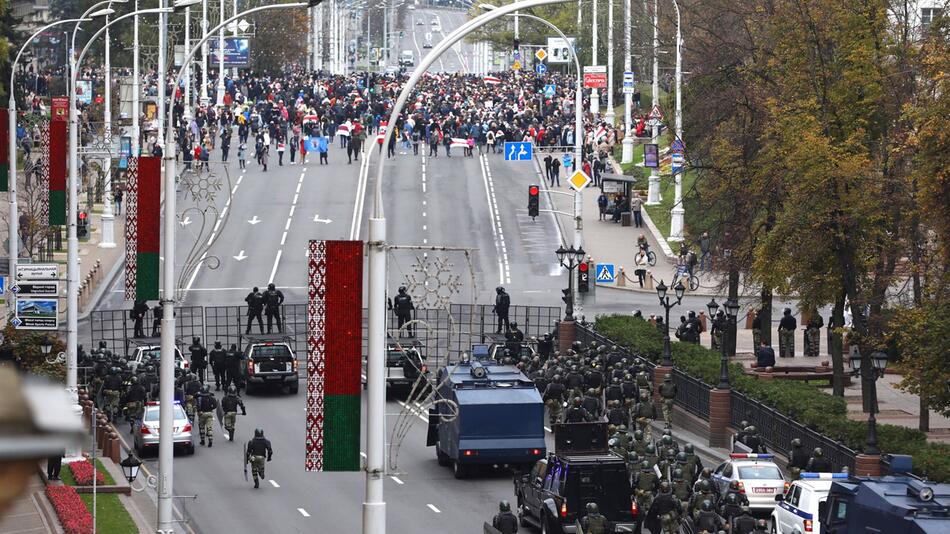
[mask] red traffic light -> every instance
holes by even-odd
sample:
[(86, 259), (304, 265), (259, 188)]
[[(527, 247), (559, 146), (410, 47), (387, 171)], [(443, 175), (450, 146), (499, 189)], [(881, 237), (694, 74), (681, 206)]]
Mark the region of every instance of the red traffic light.
[(87, 213), (83, 211), (81, 211), (78, 216), (80, 220), (85, 220), (87, 216)]
[(588, 265), (588, 263), (584, 262), (583, 262), (579, 264), (578, 268), (580, 272), (587, 272), (589, 268)]
[(529, 187), (529, 195), (530, 195), (534, 196), (539, 194), (539, 190), (538, 186), (533, 185)]

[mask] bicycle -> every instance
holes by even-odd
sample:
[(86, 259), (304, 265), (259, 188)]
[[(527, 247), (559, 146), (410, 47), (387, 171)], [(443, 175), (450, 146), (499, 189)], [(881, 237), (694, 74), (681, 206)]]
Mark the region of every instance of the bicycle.
[(649, 246), (640, 246), (640, 250), (645, 252), (647, 259), (647, 261), (650, 266), (655, 266), (656, 262), (656, 254), (651, 250), (650, 250)]
[(676, 281), (682, 281), (687, 288), (691, 291), (696, 291), (700, 286), (700, 282), (698, 276), (695, 275), (686, 270), (678, 270), (674, 278), (674, 286)]

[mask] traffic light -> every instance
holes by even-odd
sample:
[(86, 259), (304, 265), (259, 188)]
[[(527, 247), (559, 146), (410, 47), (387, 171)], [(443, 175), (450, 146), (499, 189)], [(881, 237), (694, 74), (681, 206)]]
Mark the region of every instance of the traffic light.
[(578, 266), (578, 293), (584, 293), (589, 292), (589, 264), (586, 262), (581, 262)]
[(562, 301), (566, 304), (569, 309), (572, 309), (573, 301), (572, 292), (570, 288), (565, 288), (567, 289), (562, 289), (563, 296), (562, 297)]
[(513, 40), (513, 51), (517, 52), (519, 50), (520, 44), (520, 39), (516, 38), (514, 39)]
[(78, 213), (77, 228), (77, 238), (83, 238), (88, 236), (88, 217), (86, 211), (81, 211)]
[(538, 185), (534, 184), (529, 185), (528, 194), (529, 192), (528, 207), (528, 213), (533, 219), (539, 215), (539, 192), (540, 190)]

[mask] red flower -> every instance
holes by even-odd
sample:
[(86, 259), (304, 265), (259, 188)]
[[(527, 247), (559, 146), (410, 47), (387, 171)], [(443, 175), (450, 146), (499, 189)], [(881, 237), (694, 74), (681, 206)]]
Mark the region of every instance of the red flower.
[(82, 486), (91, 486), (92, 482), (93, 472), (95, 472), (96, 482), (98, 484), (104, 484), (104, 475), (99, 471), (94, 469), (92, 462), (88, 460), (84, 460), (70, 463), (69, 467), (72, 472), (77, 485)]
[(85, 504), (76, 491), (74, 487), (59, 485), (48, 485), (46, 489), (46, 495), (52, 504), (60, 521), (62, 527), (66, 534), (91, 534), (93, 521), (92, 516)]

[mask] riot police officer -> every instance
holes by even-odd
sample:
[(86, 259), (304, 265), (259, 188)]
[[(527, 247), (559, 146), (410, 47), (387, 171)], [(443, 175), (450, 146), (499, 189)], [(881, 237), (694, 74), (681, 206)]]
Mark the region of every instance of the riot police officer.
[(215, 391), (219, 390), (222, 382), (226, 380), (225, 372), (226, 356), (226, 351), (224, 350), (220, 341), (215, 341), (214, 348), (209, 352), (210, 361), (215, 380)]
[(492, 522), (493, 527), (503, 534), (517, 534), (519, 526), (517, 517), (511, 511), (510, 504), (506, 499), (499, 502), (499, 513), (494, 516)]
[(276, 289), (275, 284), (270, 283), (267, 290), (264, 294), (264, 299), (265, 311), (267, 318), (267, 334), (272, 333), (272, 322), (276, 320), (278, 333), (283, 333), (283, 330), (280, 313), (280, 307), (284, 301), (284, 296), (281, 291)]
[(810, 472), (822, 472), (829, 473), (833, 472), (833, 465), (824, 457), (822, 449), (820, 447), (816, 447), (813, 452), (812, 456), (809, 460), (806, 466), (806, 470)]
[(572, 406), (568, 408), (564, 415), (564, 423), (573, 423), (586, 422), (590, 420), (590, 417), (588, 413), (582, 405), (582, 399), (579, 397), (575, 397), (572, 402)]
[(755, 519), (752, 515), (748, 506), (742, 506), (740, 514), (733, 519), (731, 533), (734, 534), (752, 534), (756, 527), (756, 523)]
[(662, 410), (666, 428), (668, 429), (672, 427), (672, 417), (674, 401), (676, 396), (677, 390), (676, 384), (672, 382), (672, 374), (667, 374), (659, 387), (659, 393), (663, 400)]
[(551, 425), (559, 423), (562, 411), (562, 405), (564, 401), (565, 392), (565, 388), (561, 381), (561, 376), (556, 374), (546, 388), (544, 392), (543, 399), (549, 410), (549, 420)]
[(207, 359), (208, 351), (201, 343), (199, 337), (193, 337), (193, 343), (189, 347), (191, 357), (190, 368), (198, 375), (198, 379), (204, 384), (206, 376)]
[[(411, 314), (414, 309), (412, 298), (408, 295), (406, 286), (399, 286), (397, 295), (393, 300), (393, 309), (397, 319), (397, 323), (399, 330), (399, 337), (403, 337), (403, 333), (402, 329), (404, 325), (412, 320)], [(409, 324), (406, 328), (406, 332), (410, 338), (414, 337), (413, 325)]]
[[(149, 310), (147, 303), (143, 300), (136, 300), (134, 305), (130, 313), (130, 315), (134, 322), (134, 338), (141, 338), (145, 337), (144, 328), (144, 320)], [(104, 348), (104, 342), (100, 342), (100, 348)]]
[(218, 405), (218, 401), (210, 391), (210, 386), (206, 384), (202, 388), (201, 392), (197, 395), (196, 402), (198, 416), (200, 445), (204, 445), (207, 437), (208, 447), (212, 447), (213, 439), (214, 415)]
[(131, 383), (125, 394), (125, 416), (127, 421), (130, 422), (130, 431), (134, 429), (135, 422), (141, 420), (147, 393), (145, 389), (139, 382), (138, 377), (134, 376), (130, 378)]
[(700, 505), (700, 510), (696, 513), (694, 521), (694, 532), (717, 532), (725, 527), (722, 517), (715, 512), (713, 503), (709, 500), (703, 500)]
[(222, 410), (224, 414), (223, 421), (224, 428), (228, 431), (229, 441), (233, 441), (238, 406), (240, 407), (242, 414), (246, 416), (246, 409), (242, 399), (237, 395), (237, 390), (234, 386), (230, 386), (225, 397), (221, 401)]
[(607, 520), (599, 511), (598, 505), (592, 501), (586, 504), (586, 515), (581, 521), (584, 533), (589, 534), (606, 534), (607, 530)]
[(250, 463), (252, 467), (252, 472), (254, 483), (254, 488), (259, 488), (259, 479), (265, 477), (265, 459), (268, 463), (272, 460), (273, 452), (270, 441), (265, 438), (263, 430), (260, 428), (256, 429), (254, 438), (247, 443), (245, 449), (245, 464)]
[(197, 407), (197, 397), (204, 386), (194, 373), (190, 373), (183, 382), (182, 387), (185, 398), (184, 408), (187, 416), (193, 423), (196, 419)]
[(503, 333), (502, 326), (504, 324), (504, 332), (507, 332), (510, 327), (508, 317), (510, 305), (510, 295), (506, 292), (504, 287), (500, 286), (496, 288), (496, 299), (493, 311), (497, 317), (497, 324), (496, 333)]
[(659, 490), (657, 495), (653, 500), (646, 518), (646, 524), (650, 531), (655, 533), (664, 532), (675, 532), (681, 507), (681, 503), (678, 500), (672, 493), (671, 487), (669, 481), (662, 481), (659, 486)]
[(792, 479), (794, 480), (798, 479), (801, 472), (807, 468), (809, 459), (810, 459), (808, 453), (803, 449), (801, 440), (797, 438), (794, 438), (791, 443), (792, 448), (788, 455), (789, 461), (788, 465)]
[(656, 410), (649, 398), (647, 391), (640, 390), (640, 401), (635, 408), (635, 420), (637, 425), (637, 429), (643, 431), (647, 441), (652, 441), (652, 429), (649, 421), (656, 420)]
[(812, 357), (818, 357), (820, 349), (820, 333), (821, 329), (824, 325), (823, 319), (817, 309), (810, 318), (805, 331), (805, 356)]
[(795, 357), (794, 338), (794, 334), (797, 327), (797, 322), (794, 316), (792, 316), (790, 308), (784, 308), (783, 315), (778, 328), (778, 332), (780, 348), (780, 358)]
[(245, 301), (248, 306), (245, 334), (250, 334), (251, 328), (255, 318), (258, 324), (260, 333), (263, 334), (264, 332), (263, 320), (261, 315), (264, 308), (264, 295), (260, 293), (258, 287), (253, 287), (251, 292), (246, 296)]
[(225, 387), (234, 386), (239, 390), (243, 387), (242, 372), (242, 368), (241, 364), (242, 360), (241, 352), (237, 348), (237, 344), (231, 344), (230, 349), (227, 351), (225, 359)]

